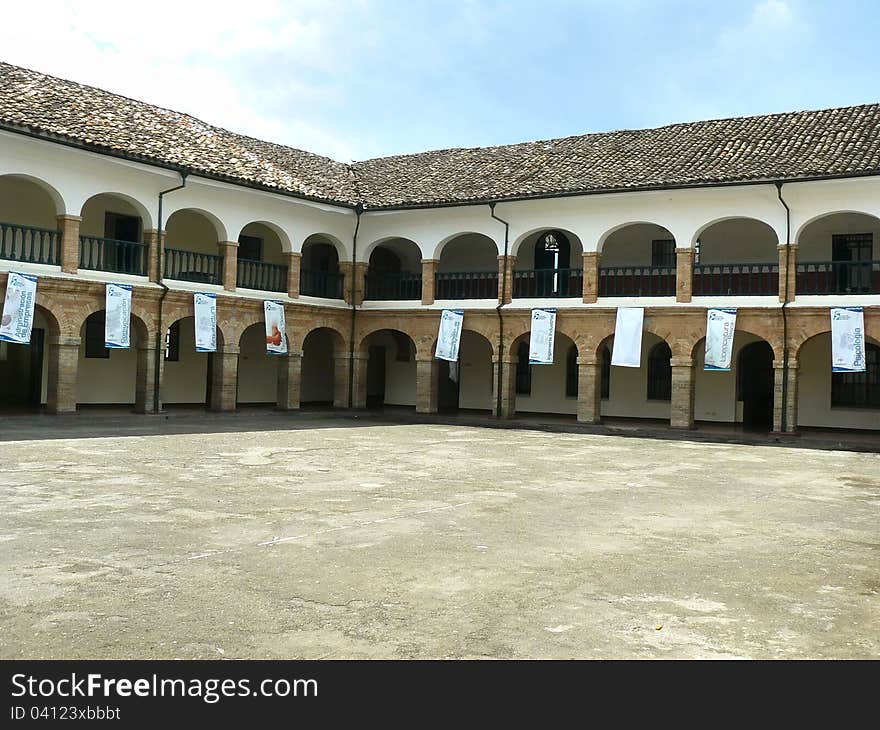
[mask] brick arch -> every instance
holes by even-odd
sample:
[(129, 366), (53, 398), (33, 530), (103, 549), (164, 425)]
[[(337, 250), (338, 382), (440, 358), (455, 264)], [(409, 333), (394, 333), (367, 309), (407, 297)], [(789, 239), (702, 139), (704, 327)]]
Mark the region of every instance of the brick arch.
[[(163, 318), (163, 332), (172, 326), (175, 322), (190, 318), (195, 318), (191, 308), (188, 310), (181, 306), (173, 308), (170, 313), (166, 312)], [(231, 333), (228, 326), (224, 329), (221, 323), (221, 319), (218, 315), (217, 327), (218, 337), (218, 348), (229, 345), (237, 348), (238, 344), (238, 340)]]
[[(767, 343), (773, 351), (774, 360), (781, 361), (783, 357), (783, 350), (781, 341), (776, 337), (756, 331), (758, 328), (747, 329), (737, 326), (735, 332), (749, 335), (756, 338), (760, 341)], [(695, 362), (700, 350), (701, 346), (704, 346), (705, 340), (705, 334), (696, 340), (693, 344), (690, 355), (691, 359)]]
[(347, 338), (334, 326), (323, 324), (312, 327), (300, 337), (291, 341), (297, 343), (297, 350), (304, 351), (306, 343), (310, 335), (317, 332), (326, 331), (330, 333), (334, 348), (334, 356), (337, 357), (348, 354)]
[[(516, 349), (521, 341), (530, 334), (531, 319), (529, 318), (528, 324), (525, 328), (519, 327), (514, 331), (516, 334), (505, 335), (506, 344), (504, 350), (508, 357), (516, 357)], [(582, 334), (575, 334), (566, 326), (561, 326), (558, 318), (555, 330), (557, 335), (562, 335), (572, 342), (578, 349), (579, 356), (581, 356), (583, 346), (585, 341), (586, 335)], [(493, 357), (495, 354), (495, 349), (493, 346)]]
[(56, 337), (62, 334), (62, 325), (58, 315), (54, 312), (52, 307), (53, 301), (38, 289), (35, 304), (35, 314), (38, 309), (47, 323), (47, 336), (52, 337)]
[[(360, 335), (357, 339), (358, 344), (355, 352), (364, 357), (368, 356), (367, 340), (372, 336), (383, 331), (398, 332), (408, 337), (415, 346), (416, 354), (416, 358), (419, 359), (423, 356), (425, 351), (424, 344), (425, 336), (419, 337), (412, 332), (399, 327), (379, 325)], [(427, 356), (429, 357), (433, 354), (428, 352)], [(420, 339), (423, 343), (420, 349)]]
[[(611, 348), (611, 341), (615, 334), (613, 326), (610, 331), (606, 330), (597, 337), (590, 338), (585, 340), (583, 350), (579, 349), (579, 355), (583, 357), (593, 357), (598, 361), (601, 349), (604, 346)], [(681, 338), (671, 340), (671, 332), (658, 328), (643, 326), (642, 335), (649, 334), (666, 343), (670, 348), (673, 357), (677, 357), (688, 356), (680, 354), (684, 349)]]
[[(790, 348), (790, 355), (793, 362), (798, 362), (800, 358), (803, 347), (810, 341), (822, 335), (831, 333), (830, 325), (826, 327), (818, 330), (798, 341), (797, 345)], [(865, 337), (867, 342), (880, 346), (880, 324), (870, 329), (866, 317), (866, 333)]]

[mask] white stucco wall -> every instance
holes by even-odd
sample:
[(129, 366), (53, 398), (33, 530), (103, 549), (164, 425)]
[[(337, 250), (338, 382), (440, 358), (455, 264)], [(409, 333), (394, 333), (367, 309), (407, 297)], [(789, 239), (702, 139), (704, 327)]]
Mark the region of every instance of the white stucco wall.
[(238, 381), (237, 402), (242, 404), (257, 403), (273, 403), (277, 402), (278, 356), (267, 355), (265, 343), (265, 329), (261, 323), (250, 327), (241, 336), (238, 363)]
[[(643, 335), (640, 368), (632, 368), (615, 366), (611, 367), (609, 390), (610, 398), (602, 401), (600, 412), (604, 416), (631, 417), (638, 418), (670, 419), (670, 401), (647, 400), (647, 361), (651, 348), (661, 340), (648, 332)], [(609, 350), (613, 349), (613, 337), (608, 343)]]
[(725, 422), (730, 423), (741, 422), (743, 417), (742, 404), (736, 400), (736, 387), (738, 371), (738, 358), (743, 347), (760, 339), (748, 333), (736, 330), (734, 338), (734, 346), (730, 371), (705, 371), (705, 343), (698, 345), (694, 358), (694, 375), (695, 389), (694, 416), (697, 421)]
[(135, 400), (137, 353), (133, 348), (127, 349), (111, 348), (109, 359), (85, 358), (85, 342), (83, 338), (79, 351), (79, 362), (77, 380), (77, 404), (134, 404)]
[(194, 321), (191, 316), (180, 321), (180, 358), (178, 362), (165, 361), (162, 379), (162, 402), (168, 404), (205, 404), (208, 354), (195, 352), (194, 329)]
[(491, 358), (492, 354), (491, 346), (482, 336), (467, 330), (463, 330), (461, 338), (459, 353), (459, 408), (466, 409), (483, 409), (492, 410), (492, 391), (493, 375)]

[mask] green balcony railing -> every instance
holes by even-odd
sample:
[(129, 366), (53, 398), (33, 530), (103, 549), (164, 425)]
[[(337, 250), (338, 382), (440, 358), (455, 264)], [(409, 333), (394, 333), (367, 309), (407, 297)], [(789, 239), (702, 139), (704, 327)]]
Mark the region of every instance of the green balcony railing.
[(19, 225), (0, 221), (0, 259), (12, 260), (30, 263), (60, 265), (60, 234), (58, 230)]
[(222, 285), (223, 281), (223, 256), (220, 255), (182, 250), (165, 248), (164, 254), (165, 258), (164, 273), (164, 278), (202, 283)]
[(80, 244), (79, 267), (85, 269), (142, 276), (146, 276), (149, 254), (149, 246), (143, 243), (118, 240), (107, 238), (88, 236), (80, 236)]
[(237, 266), (237, 286), (240, 287), (264, 291), (283, 292), (287, 291), (288, 266), (245, 259), (238, 259)]

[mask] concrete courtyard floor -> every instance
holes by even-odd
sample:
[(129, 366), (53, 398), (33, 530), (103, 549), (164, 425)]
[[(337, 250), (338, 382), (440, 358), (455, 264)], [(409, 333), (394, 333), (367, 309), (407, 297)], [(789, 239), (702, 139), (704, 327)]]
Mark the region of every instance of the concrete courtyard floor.
[[(75, 437), (4, 441), (0, 470), (0, 659), (15, 658), (877, 658), (880, 652), (880, 454), (427, 424), (394, 424), (315, 417), (296, 421), (243, 419), (240, 429), (86, 438), (80, 416)], [(43, 420), (54, 436), (65, 436), (63, 421)]]

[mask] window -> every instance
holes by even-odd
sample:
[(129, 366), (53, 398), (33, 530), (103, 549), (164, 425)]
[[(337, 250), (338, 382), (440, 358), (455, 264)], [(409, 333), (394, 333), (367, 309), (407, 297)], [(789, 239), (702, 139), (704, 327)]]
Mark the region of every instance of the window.
[(880, 409), (880, 347), (868, 342), (865, 355), (866, 363), (866, 371), (862, 373), (832, 373), (831, 407), (859, 408)]
[(652, 266), (657, 267), (672, 267), (676, 266), (675, 240), (671, 239), (652, 240)]
[(572, 345), (569, 349), (566, 362), (566, 397), (572, 397), (577, 398), (578, 394), (578, 365), (577, 360), (578, 354), (576, 345)]
[(238, 241), (239, 245), (238, 258), (251, 261), (262, 261), (262, 255), (263, 239), (255, 236), (240, 235)]
[(105, 314), (103, 310), (90, 315), (86, 320), (85, 339), (85, 358), (107, 359), (111, 356), (109, 349), (105, 347)]
[(873, 233), (864, 233), (862, 234), (838, 234), (832, 235), (832, 260), (839, 265), (834, 266), (837, 289), (841, 292), (870, 292), (871, 288), (872, 270), (871, 262), (873, 250)]
[(647, 399), (652, 400), (671, 400), (671, 351), (666, 342), (656, 344), (651, 350), (648, 359), (648, 372)]
[(179, 361), (180, 351), (180, 321), (178, 320), (170, 326), (166, 333), (165, 350), (165, 361), (171, 362), (175, 362)]
[(611, 353), (608, 347), (604, 346), (601, 353), (601, 398), (606, 399), (610, 398), (611, 355)]
[(523, 341), (518, 345), (515, 389), (517, 394), (527, 395), (531, 394), (531, 366), (529, 363), (529, 345), (528, 341)]
[(140, 229), (141, 221), (138, 217), (109, 212), (105, 212), (104, 237), (121, 241), (136, 242), (140, 242)]

